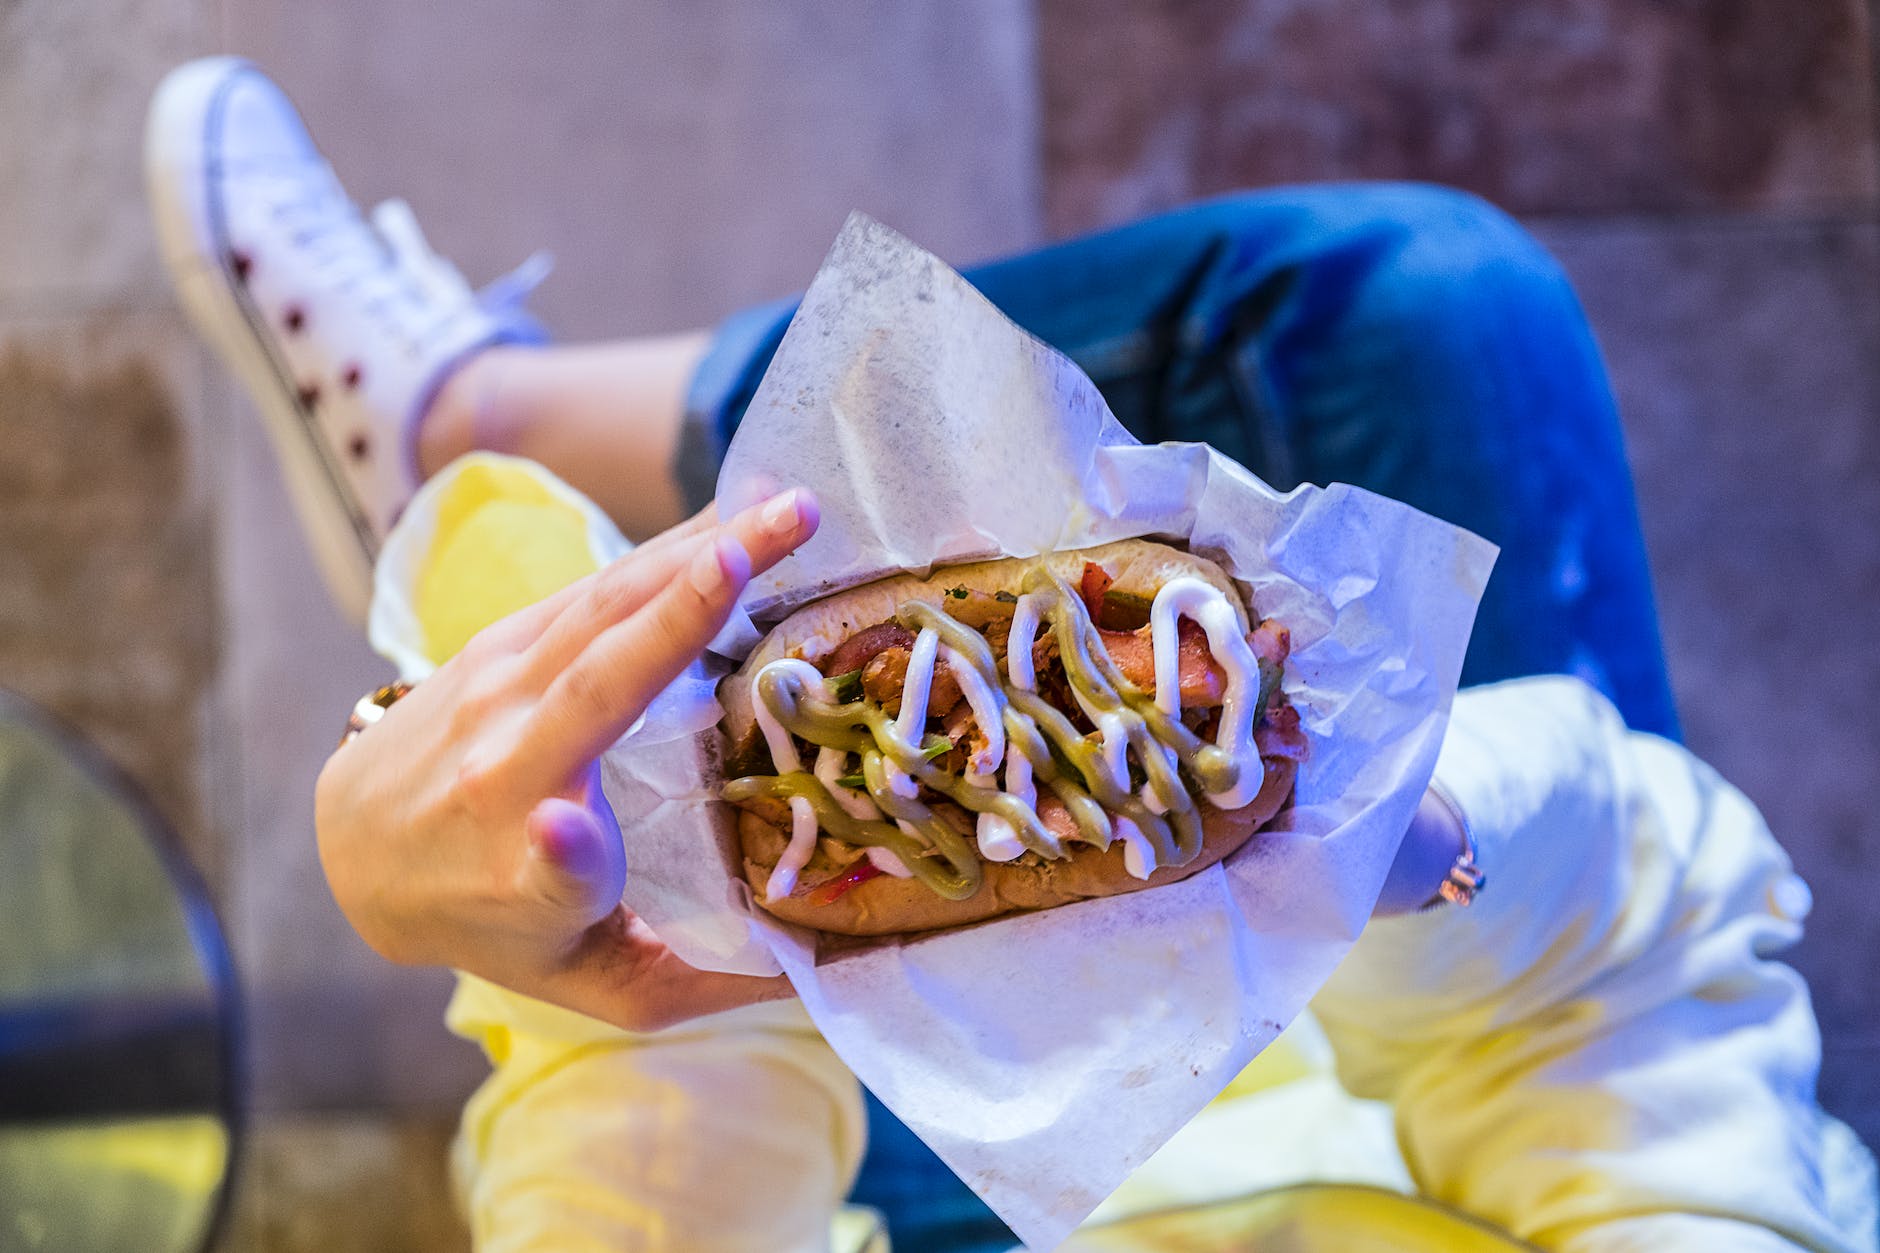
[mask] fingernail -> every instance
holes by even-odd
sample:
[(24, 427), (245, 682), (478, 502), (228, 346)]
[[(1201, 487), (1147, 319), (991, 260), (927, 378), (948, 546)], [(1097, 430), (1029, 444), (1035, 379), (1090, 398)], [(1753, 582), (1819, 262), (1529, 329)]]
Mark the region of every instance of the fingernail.
[(733, 537), (721, 534), (694, 557), (689, 567), (688, 578), (697, 593), (703, 597), (712, 597), (720, 591), (730, 579), (748, 577), (749, 557), (742, 545)]
[(802, 522), (799, 504), (800, 491), (793, 489), (774, 497), (763, 506), (760, 516), (761, 522), (765, 529), (773, 533), (782, 534), (793, 531)]

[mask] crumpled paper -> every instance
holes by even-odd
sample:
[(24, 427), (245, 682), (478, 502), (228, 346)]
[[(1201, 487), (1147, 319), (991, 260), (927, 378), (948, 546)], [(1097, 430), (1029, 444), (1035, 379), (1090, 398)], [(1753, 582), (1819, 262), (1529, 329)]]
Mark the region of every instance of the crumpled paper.
[[(689, 962), (708, 969), (788, 974), (818, 1027), (849, 1067), (1035, 1249), (1054, 1246), (1137, 1166), (1226, 1085), (1309, 1001), (1363, 928), (1436, 759), (1493, 545), (1399, 503), (1344, 485), (1277, 493), (1231, 460), (1199, 444), (1140, 445), (1114, 421), (1093, 384), (1066, 358), (1018, 329), (944, 264), (876, 222), (851, 216), (811, 286), (729, 449), (718, 484), (721, 509), (738, 509), (783, 483), (809, 486), (822, 502), (822, 529), (799, 552), (750, 584), (739, 612), (706, 655), (604, 759), (603, 780), (628, 846), (627, 901)], [(1284, 681), (1312, 746), (1291, 809), (1232, 858), (1179, 884), (866, 950), (819, 964), (813, 936), (763, 915), (737, 872), (732, 815), (716, 798), (716, 681), (790, 608), (882, 574), (1001, 554), (1020, 557), (1136, 536), (1172, 537), (1223, 563), (1258, 607), (1291, 627), (1293, 650)]]

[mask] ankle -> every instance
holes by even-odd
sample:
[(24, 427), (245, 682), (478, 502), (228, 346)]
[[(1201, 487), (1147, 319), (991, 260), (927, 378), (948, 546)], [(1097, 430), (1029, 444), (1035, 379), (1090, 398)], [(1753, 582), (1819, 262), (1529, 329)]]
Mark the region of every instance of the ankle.
[(415, 420), (415, 457), (420, 477), (428, 479), (458, 457), (478, 449), (503, 450), (501, 397), (509, 356), (521, 350), (509, 345), (494, 345), (480, 349), (453, 368), (436, 390), (424, 411)]

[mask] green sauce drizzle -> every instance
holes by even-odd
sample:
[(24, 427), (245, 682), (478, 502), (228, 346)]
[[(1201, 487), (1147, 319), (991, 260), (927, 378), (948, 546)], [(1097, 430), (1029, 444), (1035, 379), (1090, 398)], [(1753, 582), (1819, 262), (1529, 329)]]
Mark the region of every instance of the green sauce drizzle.
[[(1199, 855), (1204, 837), (1198, 809), (1179, 772), (1185, 770), (1207, 794), (1232, 788), (1240, 771), (1224, 750), (1205, 742), (1126, 679), (1109, 656), (1082, 600), (1064, 581), (1039, 565), (1024, 578), (1024, 591), (1040, 598), (1040, 621), (1050, 623), (1071, 687), (1089, 709), (1116, 719), (1164, 812), (1159, 814), (1109, 775), (1100, 748), (1038, 693), (1006, 685), (986, 637), (927, 601), (910, 601), (896, 613), (901, 624), (915, 631), (931, 630), (978, 674), (1000, 705), (1008, 752), (1019, 752), (1030, 762), (1035, 778), (1067, 808), (1082, 842), (1106, 849), (1116, 836), (1111, 811), (1135, 824), (1152, 847), (1158, 867), (1185, 865)], [(911, 743), (885, 709), (860, 695), (859, 670), (830, 681), (838, 700), (811, 696), (787, 670), (759, 672), (754, 693), (788, 732), (812, 744), (858, 754), (863, 764), (859, 782), (884, 814), (906, 823), (921, 835), (917, 841), (889, 822), (858, 820), (847, 813), (809, 772), (740, 778), (727, 784), (722, 794), (732, 802), (761, 796), (809, 799), (822, 830), (853, 845), (887, 847), (925, 884), (947, 899), (963, 899), (977, 891), (983, 878), (982, 862), (970, 841), (920, 800), (899, 795), (890, 784), (889, 764), (973, 813), (992, 813), (1008, 822), (1026, 848), (1050, 860), (1069, 855), (1032, 806), (1008, 792), (974, 785), (932, 764), (938, 745)]]

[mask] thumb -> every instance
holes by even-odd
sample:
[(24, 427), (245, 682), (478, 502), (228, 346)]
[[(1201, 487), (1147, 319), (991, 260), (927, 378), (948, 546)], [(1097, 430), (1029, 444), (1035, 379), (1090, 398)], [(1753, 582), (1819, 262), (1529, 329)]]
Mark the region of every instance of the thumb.
[[(605, 820), (591, 805), (553, 796), (536, 805), (525, 822), (529, 853), (522, 872), (525, 893), (556, 911), (569, 915), (568, 922), (584, 929), (603, 918), (618, 907), (625, 880), (625, 860), (618, 829), (608, 813)], [(598, 800), (598, 788), (590, 792)]]

